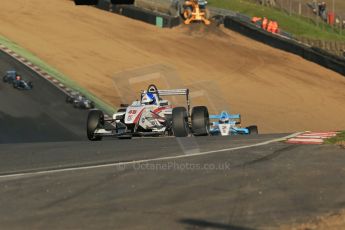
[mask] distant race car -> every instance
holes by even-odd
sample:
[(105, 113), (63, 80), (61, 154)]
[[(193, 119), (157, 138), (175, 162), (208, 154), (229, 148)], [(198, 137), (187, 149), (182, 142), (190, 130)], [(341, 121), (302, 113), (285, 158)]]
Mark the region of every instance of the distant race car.
[(233, 135), (241, 135), (258, 134), (258, 129), (256, 125), (245, 127), (247, 128), (241, 128), (241, 115), (239, 114), (230, 114), (226, 111), (222, 111), (219, 115), (210, 115), (210, 119), (213, 120), (217, 120), (213, 122), (211, 122), (210, 133), (212, 135), (220, 135), (224, 136)]
[(67, 95), (66, 100), (67, 103), (72, 103), (75, 108), (88, 109), (92, 109), (95, 107), (94, 102), (88, 99), (84, 96), (78, 92), (74, 91)]
[(13, 87), (17, 89), (26, 90), (30, 90), (34, 87), (33, 86), (32, 82), (29, 82), (22, 79), (16, 79), (13, 83)]
[[(198, 136), (209, 135), (209, 116), (207, 107), (203, 106), (198, 106), (193, 108), (191, 114), (190, 112), (189, 89), (158, 90), (155, 85), (149, 85), (148, 89), (141, 92), (140, 96), (140, 100), (135, 101), (129, 106), (120, 109), (109, 119), (105, 119), (102, 111), (98, 110), (90, 110), (87, 121), (87, 136), (90, 141), (101, 140), (103, 136), (113, 136), (121, 138), (130, 138), (133, 136), (168, 136), (185, 137), (191, 134)], [(169, 101), (161, 98), (163, 96), (173, 96), (176, 95), (186, 95), (187, 107), (175, 107), (171, 105)], [(106, 124), (113, 125), (110, 127)]]
[(24, 80), (15, 70), (8, 70), (3, 78), (3, 82), (5, 82), (13, 85), (14, 88), (19, 89), (26, 90), (30, 90), (34, 87), (33, 86), (32, 82)]

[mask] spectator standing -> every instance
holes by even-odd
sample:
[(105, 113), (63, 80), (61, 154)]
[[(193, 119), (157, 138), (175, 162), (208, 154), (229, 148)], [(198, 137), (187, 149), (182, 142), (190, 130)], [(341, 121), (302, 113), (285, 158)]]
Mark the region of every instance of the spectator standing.
[(319, 16), (325, 21), (327, 21), (327, 12), (326, 3), (324, 2), (322, 2), (318, 4), (318, 8)]
[(339, 16), (336, 16), (335, 21), (335, 25), (337, 28), (341, 28), (340, 21), (340, 20)]
[(318, 0), (313, 0), (311, 4), (312, 9), (315, 14), (318, 14), (318, 6), (319, 8), (317, 1)]

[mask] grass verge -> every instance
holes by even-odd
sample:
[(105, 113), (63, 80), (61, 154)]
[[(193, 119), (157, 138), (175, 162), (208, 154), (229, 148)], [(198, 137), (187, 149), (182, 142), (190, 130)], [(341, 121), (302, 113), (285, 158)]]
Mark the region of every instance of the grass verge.
[(326, 144), (338, 144), (340, 143), (344, 145), (345, 147), (345, 131), (343, 131), (338, 134), (337, 135), (337, 136), (327, 139), (325, 141)]
[(251, 17), (255, 16), (266, 17), (270, 19), (278, 21), (279, 25), (283, 30), (296, 36), (309, 38), (313, 39), (324, 40), (332, 40), (345, 41), (345, 35), (341, 35), (336, 32), (328, 25), (324, 23), (320, 23), (321, 27), (318, 26), (309, 21), (309, 19), (302, 17), (298, 15), (290, 15), (284, 12), (277, 9), (272, 8), (263, 6), (250, 2), (243, 0), (209, 0), (209, 5), (220, 8), (227, 9), (247, 15)]
[(112, 114), (115, 110), (115, 108), (114, 108), (97, 97), (87, 90), (83, 88), (63, 74), (54, 68), (50, 66), (36, 56), (30, 52), (21, 47), (17, 44), (0, 35), (0, 43), (28, 60), (40, 68), (59, 81), (70, 88), (79, 91), (93, 101), (94, 101), (97, 106), (105, 112), (109, 114)]

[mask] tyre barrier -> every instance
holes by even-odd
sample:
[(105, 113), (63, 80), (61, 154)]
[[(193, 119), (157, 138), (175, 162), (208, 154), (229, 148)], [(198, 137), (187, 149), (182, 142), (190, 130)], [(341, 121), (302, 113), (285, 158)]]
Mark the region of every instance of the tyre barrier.
[[(106, 3), (104, 2), (115, 4), (134, 4), (134, 1), (136, 0), (74, 0), (75, 5), (96, 5)], [(102, 2), (104, 3), (99, 3)]]
[(154, 12), (144, 9), (136, 7), (132, 5), (112, 5), (111, 9), (110, 10), (114, 13), (122, 15), (133, 19), (138, 20), (154, 25), (164, 28), (171, 28), (177, 26), (181, 24), (181, 20), (180, 17), (174, 17), (156, 12)]
[(103, 0), (99, 0), (96, 5), (97, 8), (103, 10), (109, 11), (111, 6), (111, 2), (109, 1)]
[(325, 50), (318, 47), (311, 46), (313, 47), (310, 48), (316, 52), (321, 53), (323, 55), (336, 60), (340, 62), (345, 62), (345, 57), (338, 56), (332, 53), (328, 52)]
[(99, 9), (112, 12), (121, 15), (137, 20), (139, 20), (163, 28), (171, 28), (177, 26), (181, 24), (181, 19), (177, 16), (175, 17), (164, 14), (163, 13), (155, 12), (145, 9), (137, 7), (133, 5), (134, 0), (75, 0), (75, 5), (95, 5)]
[(97, 5), (98, 1), (99, 0), (74, 0), (75, 4), (78, 5)]
[(345, 59), (340, 58), (328, 53), (328, 52), (305, 45), (294, 40), (270, 33), (259, 28), (252, 24), (244, 22), (235, 17), (231, 17), (227, 16), (224, 20), (224, 26), (229, 29), (230, 29), (255, 40), (271, 46), (300, 56), (307, 60), (311, 61), (332, 70), (341, 74), (345, 77)]

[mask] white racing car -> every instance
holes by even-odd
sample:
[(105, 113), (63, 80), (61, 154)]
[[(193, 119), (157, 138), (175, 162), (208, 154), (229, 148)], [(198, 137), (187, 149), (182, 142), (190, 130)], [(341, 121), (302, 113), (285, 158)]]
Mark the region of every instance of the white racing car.
[[(199, 136), (209, 135), (209, 115), (207, 107), (203, 106), (194, 106), (190, 114), (189, 89), (158, 90), (155, 85), (149, 85), (148, 89), (141, 92), (140, 100), (134, 102), (129, 106), (120, 109), (109, 119), (105, 119), (102, 111), (98, 110), (91, 110), (88, 115), (87, 124), (87, 136), (90, 141), (101, 140), (103, 136), (114, 136), (120, 138), (130, 138), (133, 136), (168, 136), (185, 137), (191, 134)], [(171, 105), (169, 101), (161, 98), (161, 96), (175, 96), (182, 95), (186, 96), (187, 108), (183, 107), (175, 107)]]

